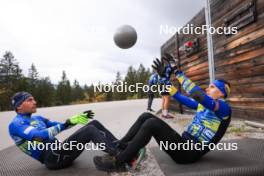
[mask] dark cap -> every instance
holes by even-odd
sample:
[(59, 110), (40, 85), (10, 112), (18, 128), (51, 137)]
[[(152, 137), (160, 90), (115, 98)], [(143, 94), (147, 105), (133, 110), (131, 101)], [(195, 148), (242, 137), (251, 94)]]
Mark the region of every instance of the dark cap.
[(12, 98), (11, 103), (14, 110), (21, 105), (24, 101), (30, 97), (32, 97), (32, 95), (30, 93), (22, 91), (23, 92), (19, 92), (15, 93), (15, 94)]

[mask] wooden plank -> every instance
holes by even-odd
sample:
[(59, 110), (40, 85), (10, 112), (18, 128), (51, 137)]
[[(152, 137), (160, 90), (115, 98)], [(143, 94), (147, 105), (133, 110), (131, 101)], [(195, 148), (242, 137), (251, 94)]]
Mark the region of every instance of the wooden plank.
[(185, 57), (181, 57), (181, 65), (185, 65), (192, 62), (204, 57), (208, 58), (207, 57), (207, 50), (205, 49), (203, 50), (202, 50), (198, 53), (192, 56), (187, 58), (188, 57), (183, 58)]
[(192, 67), (187, 70), (189, 71), (193, 71), (198, 69), (202, 69), (203, 68), (208, 67), (208, 62), (204, 62), (200, 64)]
[(195, 71), (195, 70), (203, 68), (203, 66), (201, 66), (205, 63), (208, 63), (208, 61), (207, 57), (201, 57), (203, 58), (198, 58), (200, 59), (192, 62), (190, 62), (182, 66), (184, 69), (188, 69), (188, 71)]
[(238, 39), (233, 41), (228, 44), (227, 44), (225, 48), (228, 49), (232, 49), (236, 47), (238, 47), (245, 44), (250, 42), (256, 39), (264, 36), (264, 28), (261, 29), (256, 31), (255, 31)]
[(257, 107), (241, 106), (233, 106), (232, 104), (232, 117), (240, 118), (244, 119), (248, 119), (252, 120), (255, 119), (257, 120), (264, 119), (263, 117), (264, 109), (263, 107)]
[(193, 71), (187, 70), (185, 73), (186, 76), (190, 77), (202, 74), (207, 73), (209, 72), (209, 68), (208, 67), (204, 67), (204, 68)]
[(264, 107), (255, 107), (243, 106), (235, 105), (237, 106), (232, 106), (233, 109), (239, 109), (244, 110), (242, 109), (246, 110), (259, 111), (264, 110)]
[(232, 92), (243, 93), (254, 93), (263, 94), (264, 90), (264, 83), (260, 83), (260, 84), (247, 85), (235, 86), (232, 87)]
[(250, 106), (259, 107), (263, 107), (264, 103), (263, 105), (263, 102), (231, 102), (230, 100), (230, 104), (233, 106), (239, 105), (241, 106), (245, 106), (252, 107)]
[(232, 89), (232, 85), (231, 88), (231, 97), (229, 98), (263, 98), (264, 96), (264, 94), (252, 93), (241, 93), (233, 92)]
[[(264, 83), (264, 76), (262, 75), (258, 76), (252, 77), (237, 79), (229, 80), (229, 81), (231, 85), (231, 86), (235, 86), (237, 85), (239, 86), (245, 84), (249, 84), (260, 83)], [(226, 76), (223, 78), (221, 79), (225, 79), (227, 78), (228, 80), (228, 77)], [(219, 77), (218, 79), (220, 79)]]
[(263, 38), (259, 38), (244, 45), (233, 49), (228, 50), (224, 47), (216, 49), (214, 58), (216, 59), (214, 60), (218, 60), (223, 58), (234, 57), (247, 52), (255, 50), (262, 48), (263, 48), (264, 40), (264, 36)]
[[(223, 18), (226, 14), (226, 16), (231, 14), (232, 10), (236, 9), (242, 2), (244, 3), (245, 1), (247, 2), (250, 0), (232, 0), (233, 1), (227, 0), (218, 0), (220, 1), (211, 4), (211, 20), (213, 21), (217, 21), (215, 20)], [(215, 5), (216, 4), (218, 5)]]
[(228, 51), (231, 52), (233, 48), (234, 49), (241, 47), (241, 46), (249, 44), (249, 45), (253, 45), (253, 44), (256, 39), (256, 44), (262, 44), (264, 39), (264, 28), (261, 29), (256, 31), (231, 42), (218, 47), (216, 51), (216, 55), (222, 52)]
[(264, 65), (264, 56), (260, 56), (258, 57), (257, 57), (253, 59), (244, 61), (245, 62), (241, 62), (229, 65), (219, 66), (221, 67), (216, 67), (216, 69), (215, 69), (217, 74), (220, 73), (224, 73), (222, 72), (226, 73), (227, 72), (242, 71), (254, 68), (254, 67), (258, 67), (262, 65)]
[[(246, 3), (250, 2), (252, 0), (243, 0), (239, 2), (239, 0), (237, 1), (232, 1), (228, 0), (228, 4), (227, 2), (224, 7), (218, 6), (217, 8), (213, 9), (211, 9), (212, 18), (212, 25), (215, 26), (223, 26), (224, 21), (222, 20), (226, 18), (227, 18), (236, 10), (241, 7)], [(263, 9), (264, 4), (263, 0), (257, 0), (256, 3), (256, 8), (258, 17), (262, 14), (264, 10)], [(216, 15), (220, 17), (215, 18)], [(229, 6), (230, 7), (227, 7), (225, 6)]]
[[(263, 15), (257, 17), (257, 21), (254, 23), (253, 23), (245, 28), (238, 31), (239, 32), (235, 35), (230, 36), (228, 37), (224, 35), (216, 35), (218, 34), (213, 35), (213, 39), (214, 45), (216, 48), (223, 46), (226, 44), (238, 39), (240, 39), (239, 38), (254, 32), (254, 31), (262, 29), (264, 25), (264, 12)], [(222, 25), (223, 24), (213, 24), (213, 26), (218, 27)], [(223, 23), (222, 21), (221, 23)]]
[(249, 52), (236, 57), (229, 58), (228, 60), (222, 61), (216, 61), (215, 66), (218, 67), (226, 65), (228, 65), (244, 61), (254, 58), (259, 56), (264, 55), (264, 49), (261, 48), (253, 51), (251, 51)]
[(226, 73), (216, 73), (217, 77), (223, 77), (224, 75), (230, 79), (240, 79), (246, 77), (248, 77), (261, 76), (261, 75), (264, 76), (263, 74), (264, 72), (264, 65), (262, 65), (254, 67), (254, 69), (247, 70), (241, 71), (235, 71), (231, 72), (233, 71)]
[(191, 79), (193, 81), (197, 81), (207, 79), (209, 78), (209, 73), (205, 73), (205, 74), (198, 75), (196, 76), (192, 76)]
[(260, 102), (264, 103), (264, 98), (242, 98), (233, 97), (229, 98), (229, 101), (234, 102)]
[(248, 2), (244, 2), (242, 6), (233, 10), (233, 11), (229, 16), (224, 19), (225, 25), (227, 27), (237, 27), (238, 31), (239, 30), (256, 21), (256, 4), (255, 0), (251, 0)]

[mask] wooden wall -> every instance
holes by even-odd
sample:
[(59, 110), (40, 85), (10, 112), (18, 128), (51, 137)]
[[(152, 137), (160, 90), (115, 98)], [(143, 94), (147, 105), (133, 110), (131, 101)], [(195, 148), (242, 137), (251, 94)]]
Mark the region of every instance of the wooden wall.
[[(212, 26), (216, 27), (232, 25), (239, 26), (238, 33), (233, 35), (215, 34), (213, 36), (214, 55), (215, 65), (215, 73), (216, 79), (225, 79), (231, 83), (231, 95), (228, 100), (232, 106), (233, 112), (233, 117), (252, 119), (260, 119), (264, 120), (264, 35), (264, 0), (211, 0), (211, 12)], [(188, 35), (179, 33), (170, 38), (161, 48), (161, 54), (168, 52), (173, 54), (180, 62), (181, 68), (186, 74), (190, 78), (204, 89), (209, 83), (209, 75), (207, 51), (207, 44), (206, 35), (188, 34)], [(178, 50), (186, 41), (196, 39), (194, 38), (199, 38), (199, 49), (195, 54), (188, 55), (184, 52)], [(203, 9), (186, 24), (193, 24), (196, 26), (200, 26), (205, 24), (205, 18), (204, 9)], [(179, 106), (173, 100), (172, 108), (178, 109)], [(188, 111), (185, 107), (184, 112)]]

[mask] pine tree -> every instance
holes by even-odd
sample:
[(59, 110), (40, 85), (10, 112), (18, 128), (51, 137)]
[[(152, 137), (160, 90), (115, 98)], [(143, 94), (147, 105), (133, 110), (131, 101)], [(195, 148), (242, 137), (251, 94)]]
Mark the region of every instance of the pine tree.
[(38, 102), (38, 106), (51, 106), (55, 105), (54, 100), (55, 102), (55, 90), (54, 86), (51, 82), (50, 78), (49, 77), (45, 77), (38, 80), (36, 86), (36, 94), (35, 98), (37, 101)]
[(24, 77), (23, 79), (22, 71), (19, 66), (19, 65), (14, 56), (10, 51), (7, 51), (0, 60), (0, 89), (2, 92), (0, 95), (0, 100), (1, 98), (0, 105), (0, 109), (3, 110), (7, 110), (11, 108), (10, 105), (10, 100), (14, 93), (22, 90), (20, 89), (26, 87), (26, 83)]
[(80, 83), (76, 80), (74, 80), (72, 91), (72, 101), (84, 100), (83, 99), (85, 98), (84, 93), (84, 91), (79, 84)]
[(11, 89), (16, 85), (12, 84), (18, 80), (22, 77), (22, 71), (20, 68), (18, 63), (14, 57), (14, 56), (11, 52), (7, 51), (3, 56), (3, 57), (0, 61), (0, 77), (1, 75), (0, 83), (5, 85), (7, 88)]
[[(125, 77), (125, 81), (129, 87), (131, 85), (136, 85), (137, 78), (136, 71), (133, 67), (134, 66), (129, 66), (127, 73)], [(132, 97), (137, 93), (135, 92), (127, 92), (127, 99), (128, 97)]]
[[(150, 73), (149, 69), (146, 69), (141, 63), (137, 71), (136, 75), (136, 79), (138, 83), (142, 83), (144, 85), (146, 84), (148, 79), (149, 79), (150, 75)], [(144, 92), (142, 91), (144, 90), (139, 90), (138, 94), (138, 98), (142, 98), (147, 96), (148, 95)]]
[(34, 81), (38, 79), (39, 78), (39, 74), (34, 64), (32, 63), (30, 68), (28, 72), (28, 78)]
[[(118, 92), (117, 89), (112, 90), (114, 91), (113, 94), (113, 99), (116, 100), (122, 100), (126, 99), (126, 92)], [(123, 83), (124, 83), (121, 76), (120, 72), (117, 72), (115, 82), (113, 83), (112, 84), (116, 86), (121, 85)]]
[(32, 62), (32, 64), (28, 71), (28, 91), (37, 99), (40, 97), (37, 94), (37, 89), (38, 85), (37, 85), (39, 82), (39, 74), (34, 64)]
[(62, 74), (62, 79), (59, 83), (57, 87), (56, 93), (57, 103), (57, 104), (62, 105), (66, 105), (70, 103), (71, 101), (71, 88), (70, 81), (68, 79), (65, 71), (63, 71)]
[(85, 85), (84, 88), (84, 89), (88, 96), (88, 100), (89, 102), (93, 102), (95, 99), (94, 85), (92, 84), (89, 86)]

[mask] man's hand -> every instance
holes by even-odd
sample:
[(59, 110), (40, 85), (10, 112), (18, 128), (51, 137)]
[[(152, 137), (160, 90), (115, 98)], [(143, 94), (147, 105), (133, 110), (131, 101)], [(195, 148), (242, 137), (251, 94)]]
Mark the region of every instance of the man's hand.
[(89, 119), (93, 119), (94, 115), (94, 111), (93, 113), (92, 110), (86, 110), (88, 111), (84, 111), (83, 114), (87, 114), (86, 115)]
[(153, 62), (152, 68), (155, 70), (156, 70), (157, 74), (161, 77), (165, 77), (166, 73), (166, 70), (163, 63), (162, 64), (162, 60), (161, 62), (157, 57)]
[(75, 115), (71, 117), (67, 120), (66, 119), (65, 125), (66, 127), (71, 126), (78, 124), (84, 125), (88, 124), (89, 119), (93, 119), (94, 115), (94, 113), (90, 110), (88, 110), (86, 111), (81, 114)]
[(162, 58), (164, 60), (168, 63), (167, 66), (167, 68), (170, 68), (171, 72), (172, 73), (173, 73), (177, 74), (178, 70), (177, 66), (177, 62), (175, 60), (173, 56), (167, 53), (166, 52)]
[(164, 65), (160, 60), (156, 58), (153, 63), (155, 63), (152, 66), (155, 71), (156, 69), (157, 74), (158, 72), (159, 78), (159, 83), (162, 85), (171, 85), (170, 80), (171, 69), (170, 68), (166, 66), (165, 68)]
[(69, 123), (69, 125), (74, 125), (79, 124), (86, 125), (88, 122), (88, 117), (84, 114), (77, 114), (79, 115), (75, 115), (69, 118), (66, 122), (67, 123)]

